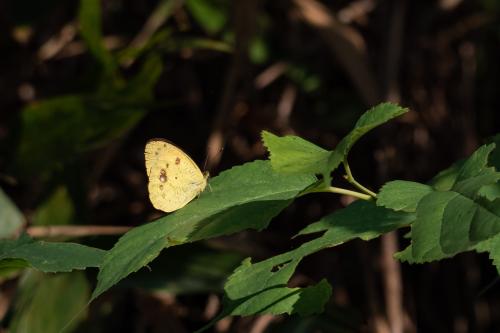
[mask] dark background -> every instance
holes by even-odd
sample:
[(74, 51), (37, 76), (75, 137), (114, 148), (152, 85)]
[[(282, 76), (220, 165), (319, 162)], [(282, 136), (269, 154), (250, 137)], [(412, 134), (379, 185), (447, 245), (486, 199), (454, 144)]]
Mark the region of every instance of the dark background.
[[(143, 156), (144, 145), (149, 138), (163, 137), (183, 148), (199, 164), (216, 176), (220, 171), (245, 162), (267, 157), (259, 135), (264, 129), (280, 135), (294, 134), (332, 150), (364, 111), (381, 101), (392, 101), (409, 108), (411, 112), (368, 134), (353, 148), (348, 161), (358, 181), (376, 191), (388, 180), (399, 179), (425, 182), (457, 160), (466, 157), (500, 129), (499, 100), (500, 87), (500, 1), (444, 0), (437, 1), (381, 0), (336, 1), (296, 0), (292, 1), (212, 0), (166, 1), (102, 0), (102, 42), (110, 53), (92, 47), (80, 28), (78, 1), (0, 1), (0, 186), (27, 217), (28, 227), (58, 224), (137, 226), (161, 216), (149, 203)], [(301, 264), (291, 285), (307, 285), (326, 276), (333, 287), (333, 297), (323, 315), (307, 318), (281, 316), (227, 319), (212, 330), (222, 332), (387, 332), (402, 326), (405, 332), (500, 332), (500, 282), (487, 287), (498, 274), (485, 254), (465, 253), (448, 260), (417, 266), (394, 264), (390, 255), (406, 245), (403, 232), (366, 243), (358, 240), (311, 256)], [(83, 332), (188, 332), (200, 327), (218, 312), (223, 279), (246, 255), (260, 260), (300, 245), (301, 240), (289, 240), (302, 227), (349, 203), (349, 198), (328, 194), (316, 194), (298, 199), (261, 234), (253, 231), (165, 251), (148, 272), (133, 275), (90, 306), (89, 315), (76, 330)], [(36, 310), (19, 301), (23, 288), (20, 275), (2, 279), (0, 299), (3, 330)], [(76, 240), (108, 250), (118, 237), (94, 235)], [(87, 288), (92, 288), (96, 272), (87, 271)], [(145, 64), (157, 61), (152, 69), (143, 70)], [(347, 187), (338, 176), (333, 181)]]

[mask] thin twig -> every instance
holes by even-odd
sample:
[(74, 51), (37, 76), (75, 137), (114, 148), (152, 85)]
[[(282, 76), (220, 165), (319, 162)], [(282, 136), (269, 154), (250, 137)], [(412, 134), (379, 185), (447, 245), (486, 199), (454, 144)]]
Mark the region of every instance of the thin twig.
[(372, 200), (372, 196), (362, 193), (342, 188), (330, 186), (328, 187), (321, 187), (313, 188), (301, 194), (300, 196), (310, 193), (316, 193), (327, 192), (340, 194), (352, 196), (363, 200)]
[(374, 192), (365, 187), (361, 184), (355, 180), (353, 176), (347, 161), (344, 161), (343, 164), (344, 164), (344, 168), (346, 172), (346, 180), (354, 186), (360, 190), (374, 198), (378, 197), (377, 196)]
[(79, 225), (69, 226), (65, 225), (63, 226), (33, 226), (26, 229), (27, 234), (34, 238), (42, 238), (65, 237), (81, 237), (92, 236), (115, 235), (120, 235), (125, 233), (133, 227), (123, 226), (108, 226), (86, 225)]

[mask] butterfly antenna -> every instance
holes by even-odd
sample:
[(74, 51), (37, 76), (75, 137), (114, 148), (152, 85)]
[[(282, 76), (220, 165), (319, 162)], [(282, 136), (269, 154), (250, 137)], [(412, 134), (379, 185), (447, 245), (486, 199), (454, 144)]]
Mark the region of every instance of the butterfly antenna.
[(211, 151), (210, 147), (208, 147), (205, 161), (203, 167), (203, 171), (206, 171), (209, 159), (214, 158), (221, 154), (223, 152), (224, 148), (225, 147), (220, 147), (220, 148), (217, 153), (213, 156), (210, 156), (210, 151)]

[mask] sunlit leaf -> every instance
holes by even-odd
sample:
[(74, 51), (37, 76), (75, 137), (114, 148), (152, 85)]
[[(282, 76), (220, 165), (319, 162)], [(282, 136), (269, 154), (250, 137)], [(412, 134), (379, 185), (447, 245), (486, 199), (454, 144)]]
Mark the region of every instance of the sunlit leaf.
[(306, 175), (293, 177), (288, 177), (274, 172), (269, 163), (265, 161), (255, 161), (231, 169), (210, 180), (208, 188), (200, 197), (181, 209), (156, 221), (134, 229), (123, 236), (107, 254), (99, 273), (97, 286), (93, 294), (93, 299), (131, 273), (137, 271), (159, 255), (163, 248), (218, 236), (229, 234), (249, 228), (260, 230), (266, 227), (272, 218), (289, 205), (292, 199), (304, 189), (316, 181), (315, 177)]
[(427, 194), (433, 191), (432, 187), (420, 183), (398, 180), (396, 181), (388, 182), (382, 187), (377, 197), (377, 205), (392, 209), (398, 211), (400, 210), (410, 212), (414, 212), (420, 199)]

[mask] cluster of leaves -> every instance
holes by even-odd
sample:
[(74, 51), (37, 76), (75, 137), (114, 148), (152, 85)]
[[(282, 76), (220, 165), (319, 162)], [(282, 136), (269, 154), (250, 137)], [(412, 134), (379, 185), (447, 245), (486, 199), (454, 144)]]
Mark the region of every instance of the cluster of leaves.
[[(412, 263), (419, 263), (447, 258), (461, 252), (473, 250), (488, 253), (500, 271), (500, 175), (497, 171), (500, 153), (492, 143), (481, 147), (470, 157), (437, 175), (429, 184), (401, 181), (393, 181), (386, 184), (377, 195), (368, 191), (357, 201), (311, 224), (297, 235), (318, 234), (315, 238), (290, 251), (256, 263), (249, 258), (244, 260), (227, 279), (224, 288), (224, 309), (215, 320), (230, 315), (277, 314), (284, 313), (306, 315), (321, 312), (331, 293), (331, 288), (326, 279), (305, 288), (289, 288), (287, 284), (301, 260), (312, 253), (341, 244), (355, 238), (369, 240), (396, 229), (411, 226), (411, 245), (397, 255), (400, 260)], [(227, 170), (210, 180), (211, 189), (182, 209), (152, 222), (133, 229), (126, 234), (107, 252), (73, 244), (60, 244), (37, 242), (24, 237), (16, 241), (2, 241), (0, 267), (7, 267), (14, 262), (20, 266), (29, 265), (43, 271), (64, 271), (99, 266), (97, 285), (92, 295), (93, 300), (121, 280), (144, 267), (159, 255), (162, 250), (183, 244), (234, 233), (249, 228), (261, 230), (267, 227), (271, 220), (296, 198), (315, 192), (337, 192), (331, 185), (331, 173), (343, 163), (348, 171), (347, 156), (354, 143), (371, 129), (407, 111), (396, 105), (385, 103), (372, 108), (359, 119), (354, 128), (333, 151), (328, 151), (296, 136), (279, 137), (263, 131), (263, 140), (270, 153), (270, 160), (258, 160)], [(355, 186), (364, 191), (362, 186), (353, 180)]]
[[(0, 221), (5, 222), (0, 234), (0, 276), (4, 277), (28, 267), (34, 268), (23, 280), (18, 306), (28, 308), (12, 320), (12, 331), (34, 331), (23, 324), (55, 316), (39, 316), (23, 320), (22, 316), (30, 316), (30, 307), (36, 307), (50, 299), (62, 313), (57, 322), (44, 321), (45, 331), (55, 331), (66, 323), (85, 304), (80, 301), (90, 293), (90, 286), (80, 270), (93, 267), (99, 268), (97, 285), (91, 297), (91, 301), (133, 273), (148, 265), (164, 250), (168, 256), (189, 246), (177, 246), (250, 229), (262, 230), (267, 227), (274, 217), (299, 197), (317, 192), (348, 193), (362, 199), (311, 224), (298, 234), (316, 236), (295, 249), (256, 263), (249, 258), (241, 261), (239, 256), (222, 257), (215, 253), (195, 254), (200, 265), (213, 267), (212, 276), (227, 277), (224, 287), (224, 309), (214, 321), (228, 315), (285, 314), (307, 315), (321, 312), (331, 293), (331, 287), (325, 279), (305, 288), (290, 288), (288, 284), (298, 265), (306, 256), (357, 238), (368, 240), (397, 229), (410, 227), (411, 244), (395, 256), (405, 262), (420, 263), (443, 259), (465, 251), (487, 252), (500, 273), (500, 173), (500, 151), (493, 143), (481, 147), (469, 158), (440, 173), (428, 185), (406, 181), (388, 182), (377, 195), (353, 180), (346, 160), (351, 147), (370, 130), (406, 112), (402, 107), (386, 103), (369, 110), (359, 119), (354, 128), (331, 152), (296, 136), (279, 137), (263, 131), (263, 141), (270, 154), (270, 160), (251, 162), (231, 169), (210, 180), (210, 190), (181, 210), (131, 230), (108, 251), (73, 243), (36, 241), (24, 235), (15, 240), (5, 240), (23, 225), (24, 217), (6, 195), (0, 190)], [(226, 31), (228, 8), (213, 5), (211, 1), (186, 1), (186, 8), (208, 35), (221, 35), (226, 42), (192, 38), (175, 39), (168, 28), (159, 29), (143, 45), (131, 45), (117, 53), (110, 52), (102, 42), (100, 5), (98, 0), (80, 1), (78, 17), (81, 35), (97, 65), (89, 91), (42, 100), (28, 106), (22, 111), (19, 147), (14, 160), (13, 173), (21, 178), (38, 177), (50, 182), (60, 182), (60, 173), (89, 150), (106, 145), (128, 132), (145, 116), (153, 102), (153, 89), (162, 71), (161, 54), (186, 46), (227, 52), (231, 50), (231, 34)], [(38, 208), (34, 220), (35, 225), (48, 224), (46, 216), (51, 216), (50, 224), (71, 222), (76, 216), (66, 184), (56, 184), (49, 199)], [(183, 256), (173, 255), (160, 266), (187, 272), (181, 281), (169, 276), (173, 289), (205, 290), (199, 286), (185, 284), (190, 274), (199, 275), (196, 266), (174, 261)], [(343, 164), (350, 181), (360, 192), (333, 187), (331, 174)], [(172, 13), (177, 1), (160, 1), (154, 13), (156, 19), (163, 23)], [(258, 35), (250, 47), (251, 59), (257, 62), (266, 56)], [(126, 78), (120, 66), (137, 61), (139, 70), (134, 76)], [(144, 270), (132, 275), (147, 280), (151, 274)], [(65, 118), (64, 124), (58, 127), (49, 126)], [(299, 81), (305, 73), (290, 73)], [(65, 211), (53, 207), (70, 207)], [(229, 277), (223, 275), (233, 270)], [(492, 142), (500, 142), (499, 136)]]

